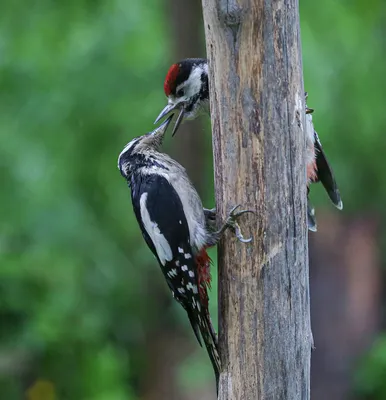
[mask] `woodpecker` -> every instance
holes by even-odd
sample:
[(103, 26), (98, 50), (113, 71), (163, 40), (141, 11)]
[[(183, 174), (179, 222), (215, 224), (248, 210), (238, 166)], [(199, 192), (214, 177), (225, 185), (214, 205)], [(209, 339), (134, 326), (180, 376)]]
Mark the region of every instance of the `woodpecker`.
[(182, 166), (166, 154), (159, 151), (164, 135), (173, 115), (153, 131), (133, 139), (125, 146), (118, 159), (118, 167), (122, 175), (126, 180), (131, 191), (131, 198), (134, 212), (145, 241), (157, 260), (159, 264), (174, 298), (182, 305), (186, 312), (198, 342), (202, 346), (202, 337), (213, 366), (217, 385), (220, 371), (220, 360), (218, 352), (216, 334), (211, 322), (208, 306), (209, 301), (208, 292), (211, 283), (210, 262), (206, 249), (217, 244), (226, 229), (231, 228), (241, 242), (248, 242), (252, 239), (244, 239), (236, 220), (249, 210), (236, 211), (239, 206), (234, 207), (230, 212), (224, 224), (218, 229), (215, 225), (216, 211), (203, 208), (201, 199)]
[[(204, 113), (209, 114), (209, 110), (208, 64), (206, 59), (198, 58), (188, 58), (172, 65), (168, 71), (164, 83), (164, 91), (168, 99), (168, 103), (160, 113), (155, 122), (156, 123), (165, 116), (173, 112), (178, 112), (178, 116), (172, 134), (174, 135), (183, 120), (191, 120)], [(306, 106), (306, 121), (309, 125), (307, 129), (306, 153), (307, 177), (307, 199), (310, 189), (310, 184), (313, 183), (321, 182), (333, 204), (340, 210), (344, 207), (335, 179), (332, 169), (327, 160), (317, 133), (313, 127), (311, 114), (314, 111)], [(308, 225), (309, 230), (316, 231), (317, 229), (314, 210), (308, 201), (307, 209)]]

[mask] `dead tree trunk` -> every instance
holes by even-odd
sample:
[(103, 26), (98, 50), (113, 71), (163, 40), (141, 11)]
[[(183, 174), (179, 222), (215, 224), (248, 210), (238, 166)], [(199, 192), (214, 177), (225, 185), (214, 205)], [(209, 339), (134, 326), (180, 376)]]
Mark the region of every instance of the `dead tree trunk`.
[(223, 369), (220, 379), (219, 400), (248, 400), (269, 399), (291, 400), (310, 399), (310, 355), (312, 343), (310, 320), (308, 259), (306, 217), (305, 112), (300, 41), (298, 0), (203, 0), (207, 50), (210, 67), (210, 92), (215, 168), (216, 203), (223, 218), (234, 204), (242, 204), (243, 208), (254, 209), (257, 215), (245, 218), (242, 229), (253, 236), (253, 244), (242, 245), (228, 233), (219, 248), (219, 264), (220, 346)]

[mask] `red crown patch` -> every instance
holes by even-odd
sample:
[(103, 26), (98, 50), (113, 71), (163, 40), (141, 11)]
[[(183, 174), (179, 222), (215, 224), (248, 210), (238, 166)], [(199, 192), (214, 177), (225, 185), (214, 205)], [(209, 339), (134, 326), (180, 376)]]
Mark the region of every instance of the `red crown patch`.
[(180, 69), (178, 64), (173, 64), (170, 68), (166, 76), (164, 84), (164, 91), (166, 95), (167, 96), (168, 96), (175, 90), (176, 86), (176, 79), (179, 73), (179, 69)]

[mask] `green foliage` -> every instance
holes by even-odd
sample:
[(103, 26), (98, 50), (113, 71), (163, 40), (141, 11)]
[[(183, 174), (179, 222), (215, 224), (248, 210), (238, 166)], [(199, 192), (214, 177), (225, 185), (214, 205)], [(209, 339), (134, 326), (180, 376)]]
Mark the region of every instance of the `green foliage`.
[[(140, 353), (135, 347), (142, 342), (145, 320), (151, 317), (152, 299), (142, 292), (148, 272), (160, 275), (151, 255), (140, 237), (131, 209), (128, 190), (116, 167), (117, 156), (127, 141), (151, 128), (155, 112), (163, 102), (162, 83), (166, 65), (167, 41), (162, 24), (160, 3), (135, 1), (63, 2), (40, 1), (27, 8), (22, 2), (8, 2), (2, 5), (0, 18), (1, 80), (0, 105), (0, 137), (1, 147), (0, 170), (2, 178), (0, 252), (0, 287), (1, 339), (0, 354), (16, 354), (21, 348), (40, 366), (32, 371), (31, 380), (46, 379), (52, 382), (60, 399), (94, 399), (115, 400), (136, 398), (127, 383), (141, 375)], [(20, 383), (1, 385), (2, 398), (22, 398)]]
[(355, 384), (356, 392), (365, 398), (365, 399), (382, 400), (386, 398), (386, 383), (385, 379), (386, 369), (386, 337), (383, 335), (374, 343), (369, 353), (364, 357), (356, 374)]
[(384, 206), (386, 199), (386, 187), (384, 175), (380, 172), (384, 166), (384, 153), (386, 149), (386, 142), (383, 137), (386, 123), (386, 114), (384, 110), (384, 94), (386, 90), (386, 81), (383, 76), (386, 66), (386, 49), (384, 44), (385, 30), (383, 20), (385, 6), (382, 1), (374, 0), (370, 2), (326, 0), (315, 9), (313, 2), (301, 2), (301, 9), (303, 56), (305, 87), (309, 94), (309, 106), (315, 108), (314, 123), (336, 174), (344, 202), (345, 212), (367, 211), (376, 209), (384, 216)]

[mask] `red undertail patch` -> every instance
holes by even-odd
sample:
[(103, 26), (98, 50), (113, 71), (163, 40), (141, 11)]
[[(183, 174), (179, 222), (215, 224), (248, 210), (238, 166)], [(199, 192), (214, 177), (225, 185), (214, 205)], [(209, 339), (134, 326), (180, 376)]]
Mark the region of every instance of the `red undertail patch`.
[(307, 165), (307, 181), (309, 182), (313, 182), (317, 180), (317, 170), (316, 163), (314, 160), (313, 162)]
[(316, 157), (314, 144), (313, 143), (308, 146), (307, 151), (310, 153), (308, 158), (312, 160), (307, 164), (307, 187), (310, 183), (318, 181), (318, 174), (316, 162), (315, 157), (315, 155)]
[(211, 289), (211, 279), (210, 268), (211, 260), (206, 251), (205, 247), (201, 252), (197, 254), (196, 259), (197, 266), (198, 276), (199, 291), (202, 304), (207, 307), (208, 305), (208, 298), (207, 289)]

